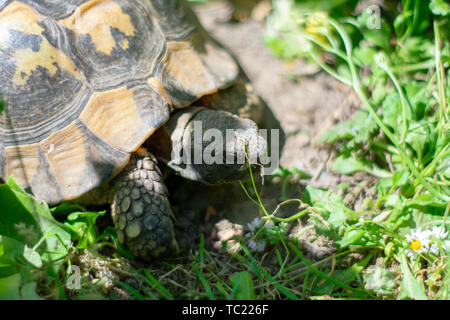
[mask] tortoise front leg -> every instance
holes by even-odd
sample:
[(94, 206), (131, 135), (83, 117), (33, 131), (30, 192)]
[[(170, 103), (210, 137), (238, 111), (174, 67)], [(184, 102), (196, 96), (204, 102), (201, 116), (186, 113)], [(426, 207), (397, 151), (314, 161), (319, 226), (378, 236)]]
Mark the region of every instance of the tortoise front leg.
[(146, 155), (134, 155), (125, 169), (114, 181), (114, 197), (112, 205), (112, 216), (120, 241), (126, 244), (135, 255), (144, 260), (150, 260), (164, 256), (178, 253), (178, 246), (174, 236), (173, 222), (174, 216), (168, 198), (168, 191), (162, 179), (156, 160), (150, 153)]

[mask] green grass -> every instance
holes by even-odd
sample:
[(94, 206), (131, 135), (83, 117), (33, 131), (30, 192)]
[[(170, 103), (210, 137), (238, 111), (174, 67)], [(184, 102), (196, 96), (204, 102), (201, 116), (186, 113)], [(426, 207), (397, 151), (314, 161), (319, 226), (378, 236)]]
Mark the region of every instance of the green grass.
[[(430, 240), (440, 244), (439, 251), (422, 253), (415, 258), (404, 256), (411, 248), (405, 236), (418, 228), (427, 229), (438, 226), (448, 230), (448, 217), (450, 199), (449, 100), (449, 6), (440, 1), (402, 1), (403, 10), (397, 11), (398, 2), (382, 11), (379, 31), (366, 27), (370, 16), (366, 13), (356, 16), (342, 15), (343, 8), (353, 9), (355, 1), (341, 1), (337, 7), (331, 2), (313, 10), (308, 2), (295, 3), (288, 0), (291, 5), (287, 12), (274, 1), (275, 11), (269, 21), (270, 33), (266, 41), (275, 53), (286, 59), (304, 57), (321, 66), (323, 70), (353, 89), (360, 101), (360, 108), (351, 120), (339, 123), (320, 138), (319, 142), (326, 143), (338, 153), (332, 168), (337, 173), (348, 175), (363, 172), (377, 179), (372, 193), (376, 195), (365, 199), (363, 207), (356, 210), (344, 204), (340, 196), (329, 191), (306, 187), (310, 197), (309, 203), (331, 226), (331, 235), (339, 246), (339, 251), (354, 247), (367, 248), (367, 254), (379, 254), (384, 270), (390, 268), (403, 274), (394, 298), (435, 299), (448, 297), (449, 284), (439, 280), (448, 278), (446, 271), (450, 247), (443, 245), (448, 237)], [(296, 46), (300, 41), (304, 46)], [(327, 61), (322, 58), (327, 53)]]

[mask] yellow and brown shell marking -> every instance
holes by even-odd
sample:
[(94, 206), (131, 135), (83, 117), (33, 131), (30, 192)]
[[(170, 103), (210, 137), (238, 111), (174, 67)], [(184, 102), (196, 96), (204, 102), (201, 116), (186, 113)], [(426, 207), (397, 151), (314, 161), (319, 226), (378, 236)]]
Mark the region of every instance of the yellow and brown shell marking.
[(199, 98), (228, 86), (234, 81), (239, 71), (234, 59), (208, 36), (184, 1), (172, 0), (5, 0), (0, 2), (0, 89), (7, 106), (0, 115), (0, 178), (5, 180), (11, 174), (22, 187), (30, 187), (35, 195), (51, 203), (78, 197), (119, 173), (129, 161), (130, 156), (153, 132), (167, 121), (171, 109), (187, 106)]

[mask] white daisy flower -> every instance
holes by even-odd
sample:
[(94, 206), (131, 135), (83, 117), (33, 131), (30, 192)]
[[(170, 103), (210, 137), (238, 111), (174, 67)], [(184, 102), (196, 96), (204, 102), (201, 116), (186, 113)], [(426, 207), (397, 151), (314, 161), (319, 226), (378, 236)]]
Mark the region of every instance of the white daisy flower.
[(447, 238), (449, 233), (448, 231), (446, 232), (443, 226), (434, 226), (431, 231), (432, 235), (436, 237), (436, 239), (440, 239), (443, 240)]
[(437, 227), (436, 225), (431, 231), (432, 242), (430, 248), (430, 252), (438, 256), (439, 254), (439, 247), (438, 242), (442, 242), (442, 248), (446, 251), (450, 251), (450, 240), (447, 240), (449, 233), (448, 231), (446, 232), (443, 226)]
[(430, 230), (423, 230), (420, 228), (413, 230), (405, 236), (408, 243), (408, 248), (405, 252), (409, 257), (414, 259), (420, 254), (427, 253), (431, 253), (437, 256), (439, 255), (439, 249), (438, 242), (443, 242), (444, 246), (443, 250), (450, 250), (450, 240), (446, 240), (448, 236), (449, 232), (445, 232), (445, 229), (442, 227), (435, 227)]
[(415, 259), (418, 256), (416, 255), (428, 252), (430, 248), (430, 241), (429, 237), (431, 232), (429, 230), (423, 231), (419, 228), (411, 231), (411, 233), (406, 235), (406, 239), (408, 243), (408, 248), (405, 253), (411, 258)]

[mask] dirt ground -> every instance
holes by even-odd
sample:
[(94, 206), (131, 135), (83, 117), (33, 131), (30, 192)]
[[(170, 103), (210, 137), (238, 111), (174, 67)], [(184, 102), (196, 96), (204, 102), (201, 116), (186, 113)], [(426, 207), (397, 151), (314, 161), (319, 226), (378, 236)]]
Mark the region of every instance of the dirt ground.
[[(232, 9), (228, 1), (216, 1), (205, 4), (196, 5), (195, 9), (205, 29), (234, 54), (252, 82), (257, 93), (263, 98), (280, 122), (286, 136), (285, 144), (281, 154), (281, 166), (288, 168), (296, 168), (307, 172), (312, 178), (290, 186), (286, 195), (290, 198), (298, 198), (306, 183), (325, 188), (336, 186), (340, 177), (329, 172), (327, 168), (331, 155), (329, 150), (317, 145), (314, 140), (339, 120), (348, 117), (351, 111), (354, 98), (349, 89), (304, 60), (293, 63), (282, 62), (265, 46), (263, 39), (265, 28), (264, 19), (247, 19), (242, 22), (231, 22)], [(236, 233), (232, 228), (235, 223), (239, 230), (256, 217), (263, 215), (262, 211), (249, 200), (239, 184), (211, 187), (171, 177), (167, 182), (171, 195), (171, 202), (177, 217), (176, 228), (177, 238), (181, 247), (188, 250), (198, 248), (200, 233), (205, 234), (205, 244), (209, 249), (220, 247), (220, 241)], [(279, 184), (267, 177), (260, 183), (261, 197), (269, 212), (273, 211), (281, 200), (281, 189)]]

